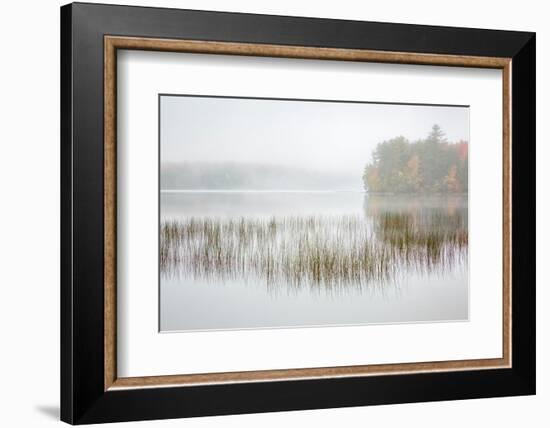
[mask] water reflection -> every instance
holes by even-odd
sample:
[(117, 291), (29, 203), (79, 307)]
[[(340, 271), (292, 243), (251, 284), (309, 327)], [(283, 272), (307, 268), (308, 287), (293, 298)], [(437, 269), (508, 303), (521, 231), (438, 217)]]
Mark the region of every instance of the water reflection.
[(376, 239), (391, 247), (398, 254), (396, 258), (408, 268), (433, 270), (437, 269), (442, 273), (453, 268), (455, 264), (463, 264), (467, 262), (468, 231), (468, 216), (467, 197), (459, 195), (406, 196), (384, 195), (373, 195), (365, 197), (364, 208), (366, 216), (371, 219)]
[[(382, 286), (409, 274), (422, 275), (444, 274), (467, 265), (468, 226), (467, 225), (467, 196), (420, 196), (367, 195), (359, 194), (343, 195), (339, 192), (331, 195), (283, 195), (279, 194), (261, 195), (262, 199), (279, 204), (287, 198), (293, 199), (295, 204), (278, 206), (277, 215), (246, 215), (247, 204), (242, 204), (245, 199), (257, 200), (258, 195), (187, 195), (191, 199), (201, 198), (206, 215), (202, 215), (195, 209), (185, 215), (165, 216), (161, 225), (160, 265), (162, 277), (166, 279), (190, 279), (203, 282), (263, 282), (269, 289), (320, 290), (340, 293), (370, 287)], [(362, 209), (335, 214), (334, 201), (344, 201), (351, 206), (358, 207), (352, 201), (362, 200)], [(223, 200), (224, 207), (231, 207), (226, 215), (217, 203), (209, 201)], [(240, 203), (234, 205), (229, 202), (236, 197)], [(261, 205), (265, 213), (271, 212), (265, 205)], [(183, 206), (181, 195), (175, 199)], [(329, 209), (316, 204), (325, 204)], [(311, 204), (303, 206), (309, 200)]]

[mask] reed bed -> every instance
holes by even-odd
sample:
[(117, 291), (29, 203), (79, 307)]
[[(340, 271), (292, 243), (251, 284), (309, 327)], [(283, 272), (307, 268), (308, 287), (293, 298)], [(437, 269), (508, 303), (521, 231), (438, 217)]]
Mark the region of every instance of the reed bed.
[(447, 216), (436, 212), (413, 215), (392, 212), (379, 214), (375, 220), (359, 216), (316, 216), (257, 218), (219, 218), (211, 217), (164, 221), (161, 225), (160, 238), (160, 258), (161, 274), (165, 276), (181, 275), (194, 278), (223, 280), (239, 278), (244, 281), (260, 278), (269, 285), (284, 283), (297, 288), (304, 286), (321, 288), (362, 287), (369, 284), (381, 284), (392, 280), (400, 273), (413, 271), (423, 273), (439, 270), (443, 273), (458, 263), (467, 262), (468, 227), (460, 217)]

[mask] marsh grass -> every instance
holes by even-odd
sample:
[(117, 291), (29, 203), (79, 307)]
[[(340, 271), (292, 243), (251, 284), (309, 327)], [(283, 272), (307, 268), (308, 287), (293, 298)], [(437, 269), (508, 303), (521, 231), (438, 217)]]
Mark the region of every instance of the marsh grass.
[(391, 212), (380, 213), (373, 221), (361, 216), (294, 216), (263, 218), (238, 218), (192, 217), (175, 221), (164, 221), (161, 225), (160, 262), (162, 276), (182, 275), (194, 278), (222, 280), (260, 278), (269, 285), (284, 283), (291, 287), (299, 288), (305, 286), (327, 290), (345, 287), (363, 287), (370, 284), (382, 284), (392, 280), (400, 273), (413, 271), (419, 273), (445, 272), (456, 264), (467, 261), (468, 227), (460, 216), (449, 216), (435, 210), (417, 215)]

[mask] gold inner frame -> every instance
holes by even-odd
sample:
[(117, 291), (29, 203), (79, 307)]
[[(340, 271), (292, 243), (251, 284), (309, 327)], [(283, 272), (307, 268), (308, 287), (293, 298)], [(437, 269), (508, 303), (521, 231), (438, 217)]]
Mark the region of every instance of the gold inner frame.
[[(104, 41), (104, 390), (114, 389), (173, 386), (187, 386), (206, 384), (323, 378), (354, 377), (360, 376), (506, 368), (511, 366), (511, 209), (511, 58), (504, 58), (375, 51), (365, 50), (201, 41), (105, 36)], [(194, 374), (121, 378), (117, 376), (116, 261), (117, 212), (116, 207), (117, 172), (116, 167), (116, 126), (117, 49), (271, 57), (369, 62), (501, 69), (503, 86), (503, 310), (502, 332), (503, 336), (502, 358), (347, 366)]]

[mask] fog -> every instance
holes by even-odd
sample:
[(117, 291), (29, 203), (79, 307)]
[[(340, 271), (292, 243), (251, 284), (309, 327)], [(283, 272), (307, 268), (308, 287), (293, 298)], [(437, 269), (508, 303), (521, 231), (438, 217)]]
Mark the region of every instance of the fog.
[[(161, 172), (159, 260), (160, 282), (160, 331), (216, 330), (405, 322), (455, 321), (468, 319), (467, 244), (467, 196), (459, 185), (462, 169), (467, 168), (467, 145), (439, 145), (439, 137), (426, 144), (410, 145), (396, 140), (377, 155), (379, 171), (367, 174), (377, 185), (395, 187), (399, 195), (386, 191), (364, 193), (363, 171), (378, 143), (403, 135), (410, 141), (425, 139), (437, 123), (451, 141), (468, 140), (468, 108), (332, 102), (262, 100), (176, 96), (161, 96)], [(453, 195), (444, 194), (432, 184), (449, 186), (454, 183)], [(420, 196), (416, 191), (437, 192)]]
[(380, 104), (336, 102), (314, 102), (260, 99), (217, 98), (162, 95), (161, 100), (161, 163), (229, 163), (265, 165), (275, 165), (333, 174), (341, 174), (359, 181), (366, 162), (370, 162), (372, 152), (378, 143), (402, 135), (411, 141), (427, 137), (434, 123), (440, 125), (449, 141), (469, 140), (469, 109), (465, 107)]

